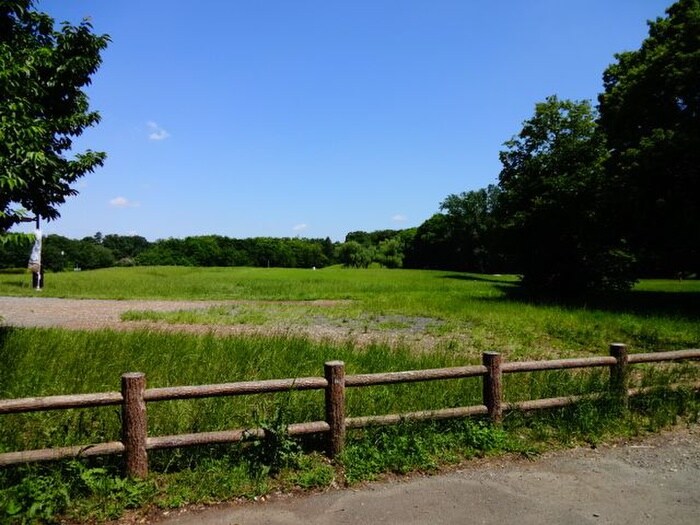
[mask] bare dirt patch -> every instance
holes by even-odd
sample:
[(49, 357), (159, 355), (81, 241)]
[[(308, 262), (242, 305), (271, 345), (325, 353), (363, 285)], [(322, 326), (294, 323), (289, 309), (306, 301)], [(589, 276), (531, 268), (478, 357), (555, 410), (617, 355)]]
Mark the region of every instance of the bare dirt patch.
[[(374, 343), (405, 344), (424, 349), (433, 348), (439, 339), (425, 331), (433, 320), (425, 318), (411, 318), (403, 316), (384, 316), (369, 323), (362, 319), (351, 319), (344, 322), (330, 320), (324, 316), (315, 316), (306, 320), (303, 324), (280, 322), (262, 325), (236, 324), (178, 324), (148, 321), (123, 321), (120, 316), (129, 311), (175, 312), (182, 310), (202, 310), (213, 307), (233, 307), (239, 305), (272, 304), (259, 301), (189, 301), (73, 299), (30, 297), (0, 297), (0, 316), (4, 325), (23, 327), (57, 327), (76, 330), (97, 330), (101, 329), (130, 330), (140, 329), (199, 334), (236, 335), (299, 336), (321, 341), (351, 341), (355, 344), (366, 345)], [(337, 306), (348, 305), (347, 301), (320, 300), (303, 302), (305, 306), (330, 309)], [(274, 304), (292, 305), (301, 303), (281, 301)]]

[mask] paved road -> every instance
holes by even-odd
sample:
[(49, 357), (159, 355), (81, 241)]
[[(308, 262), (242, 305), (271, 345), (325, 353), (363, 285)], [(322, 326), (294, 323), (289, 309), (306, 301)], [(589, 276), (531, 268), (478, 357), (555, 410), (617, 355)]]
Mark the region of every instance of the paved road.
[(643, 441), (595, 449), (579, 449), (551, 454), (532, 462), (525, 460), (499, 460), (439, 476), (415, 478), (403, 481), (370, 485), (359, 490), (334, 490), (323, 494), (304, 497), (277, 497), (263, 503), (252, 503), (223, 506), (200, 511), (173, 512), (157, 521), (160, 525), (266, 525), (453, 524), (516, 523), (520, 525), (549, 524), (699, 524), (700, 520), (700, 425), (689, 429), (652, 436)]

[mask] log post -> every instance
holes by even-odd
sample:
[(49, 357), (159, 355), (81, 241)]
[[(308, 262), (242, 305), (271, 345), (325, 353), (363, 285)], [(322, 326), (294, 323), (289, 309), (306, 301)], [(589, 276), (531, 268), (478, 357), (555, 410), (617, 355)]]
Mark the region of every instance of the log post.
[(493, 424), (499, 424), (502, 420), (502, 402), (503, 398), (502, 385), (502, 378), (501, 357), (500, 353), (494, 352), (484, 352), (482, 355), (482, 363), (487, 369), (486, 375), (483, 376), (483, 403), (487, 408), (489, 417)]
[(611, 393), (618, 401), (621, 409), (626, 410), (629, 405), (628, 382), (628, 352), (626, 344), (616, 343), (612, 343), (609, 349), (610, 355), (616, 359), (616, 364), (611, 366), (610, 371), (610, 389)]
[(325, 377), (328, 382), (325, 392), (325, 404), (326, 420), (330, 427), (327, 444), (327, 455), (332, 459), (342, 452), (344, 446), (345, 436), (345, 366), (343, 361), (329, 361), (324, 364), (324, 371)]
[(486, 368), (486, 375), (484, 376), (483, 387), (484, 403), (491, 419), (491, 423), (499, 424), (503, 418), (503, 386), (501, 381), (503, 374), (501, 367), (501, 355), (497, 352), (484, 352), (481, 357), (482, 363)]
[(123, 398), (122, 413), (122, 441), (125, 448), (124, 455), (124, 462), (125, 474), (129, 477), (145, 479), (148, 474), (148, 463), (146, 447), (147, 431), (147, 415), (144, 395), (146, 383), (145, 374), (138, 373), (126, 373), (121, 376), (121, 389)]

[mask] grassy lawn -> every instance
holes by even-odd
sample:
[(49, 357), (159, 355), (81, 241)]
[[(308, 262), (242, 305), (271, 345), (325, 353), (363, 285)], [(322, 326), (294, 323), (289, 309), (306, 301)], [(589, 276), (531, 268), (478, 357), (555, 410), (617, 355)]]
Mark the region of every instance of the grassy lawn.
[[(152, 331), (72, 331), (57, 329), (0, 329), (0, 398), (119, 390), (119, 375), (126, 371), (145, 371), (150, 387), (321, 375), (324, 360), (344, 359), (349, 374), (475, 364), (483, 351), (498, 350), (511, 360), (606, 354), (609, 342), (626, 342), (633, 352), (700, 347), (700, 282), (642, 281), (631, 293), (582, 303), (550, 304), (519, 296), (514, 277), (426, 271), (327, 268), (322, 270), (167, 268), (115, 269), (47, 275), (46, 288), (39, 293), (27, 287), (28, 275), (0, 274), (0, 295), (125, 299), (236, 300), (236, 305), (164, 314), (145, 311), (129, 313), (125, 318), (212, 325), (301, 326), (317, 323), (349, 328), (345, 337), (325, 340), (285, 334), (223, 337)], [(694, 392), (649, 397), (636, 401), (631, 415), (620, 417), (604, 405), (591, 403), (532, 416), (509, 414), (502, 428), (493, 428), (477, 420), (351, 432), (340, 470), (316, 454), (318, 442), (281, 440), (272, 451), (265, 443), (173, 451), (151, 455), (152, 476), (143, 484), (119, 481), (117, 458), (0, 471), (0, 501), (15, 502), (12, 508), (0, 505), (0, 519), (14, 510), (24, 517), (40, 494), (51, 494), (55, 512), (101, 519), (120, 514), (126, 508), (143, 506), (176, 507), (186, 503), (215, 501), (299, 487), (308, 488), (372, 479), (382, 473), (435, 470), (476, 455), (507, 452), (535, 453), (545, 447), (602, 440), (607, 437), (651, 430), (676, 422), (679, 417), (697, 419), (700, 405)], [(286, 423), (322, 419), (322, 391), (148, 404), (149, 432), (154, 435), (264, 426), (282, 431)], [(108, 407), (103, 409), (59, 411), (0, 417), (0, 452), (119, 440), (119, 412)], [(468, 379), (348, 390), (348, 414), (355, 416), (480, 404), (481, 381)], [(506, 400), (581, 394), (605, 388), (607, 369), (587, 372), (553, 372), (506, 376)], [(638, 367), (635, 383), (657, 385), (700, 379), (700, 368), (693, 363), (659, 367)], [(358, 346), (354, 335), (365, 330), (402, 336)], [(415, 345), (419, 337), (432, 337), (436, 343), (429, 348)], [(59, 495), (70, 494), (69, 504)]]

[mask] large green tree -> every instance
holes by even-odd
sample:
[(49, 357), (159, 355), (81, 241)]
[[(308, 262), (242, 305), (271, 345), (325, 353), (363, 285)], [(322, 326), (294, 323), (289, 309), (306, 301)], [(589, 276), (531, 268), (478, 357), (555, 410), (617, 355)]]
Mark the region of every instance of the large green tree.
[(56, 31), (52, 17), (34, 10), (33, 0), (3, 0), (0, 4), (0, 234), (4, 233), (29, 213), (51, 220), (60, 216), (57, 208), (67, 197), (78, 193), (73, 186), (75, 181), (104, 163), (105, 153), (87, 150), (81, 153), (71, 152), (73, 140), (87, 128), (100, 122), (99, 114), (89, 109), (87, 96), (83, 90), (101, 63), (100, 53), (108, 45), (108, 35), (95, 35), (87, 20), (76, 26), (65, 23)]
[(638, 50), (617, 54), (616, 61), (604, 71), (604, 91), (599, 97), (600, 125), (606, 134), (611, 153), (609, 169), (618, 215), (616, 222), (640, 255), (648, 271), (664, 272), (689, 270), (700, 271), (700, 0), (680, 0), (667, 9), (666, 16), (649, 23), (649, 34)]
[(505, 143), (506, 149), (499, 154), (503, 168), (499, 176), (500, 195), (497, 210), (504, 232), (505, 245), (523, 277), (523, 284), (534, 290), (558, 294), (582, 293), (592, 290), (628, 288), (631, 284), (630, 261), (619, 241), (607, 227), (604, 202), (606, 176), (604, 166), (607, 156), (605, 141), (596, 124), (596, 113), (588, 101), (559, 100), (555, 95), (536, 105), (534, 116), (525, 122), (520, 133)]

